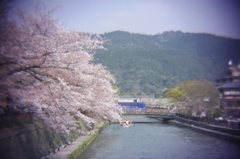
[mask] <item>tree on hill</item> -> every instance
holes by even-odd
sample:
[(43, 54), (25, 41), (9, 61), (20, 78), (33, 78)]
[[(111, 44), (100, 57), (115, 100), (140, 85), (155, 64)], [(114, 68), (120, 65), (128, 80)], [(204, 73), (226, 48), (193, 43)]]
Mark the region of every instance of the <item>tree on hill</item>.
[(19, 9), (10, 17), (5, 14), (1, 15), (0, 34), (0, 43), (1, 47), (0, 54), (0, 89), (1, 111), (5, 113), (36, 113), (51, 127), (62, 133), (69, 133), (73, 131), (81, 131), (79, 128), (78, 119), (83, 120), (85, 124), (90, 127), (95, 122), (93, 116), (97, 116), (103, 119), (116, 120), (120, 120), (121, 109), (115, 105), (114, 100), (116, 93), (112, 88), (112, 85), (115, 81), (114, 77), (100, 64), (96, 65), (90, 63), (94, 57), (88, 53), (101, 48), (102, 42), (100, 38), (92, 40), (90, 34), (72, 32), (58, 25), (51, 17), (51, 12), (42, 13), (36, 12), (25, 12)]

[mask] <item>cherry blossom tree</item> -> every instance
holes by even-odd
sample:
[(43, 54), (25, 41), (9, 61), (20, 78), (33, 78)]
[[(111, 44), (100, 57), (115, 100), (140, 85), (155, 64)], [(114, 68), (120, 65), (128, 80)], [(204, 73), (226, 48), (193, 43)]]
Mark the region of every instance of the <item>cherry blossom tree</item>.
[(91, 53), (97, 49), (103, 49), (102, 45), (103, 41), (99, 36), (86, 33), (79, 33), (68, 30), (58, 25), (55, 20), (51, 17), (51, 12), (41, 13), (25, 12), (17, 10), (16, 14), (11, 13), (11, 16), (1, 15), (0, 46), (0, 94), (1, 106), (5, 112), (20, 113), (36, 113), (50, 126), (62, 133), (68, 133), (79, 129), (78, 119), (83, 120), (85, 124), (90, 127), (95, 121), (93, 116), (97, 116), (102, 119), (111, 121), (116, 120), (120, 120), (121, 110), (114, 101), (116, 93), (111, 86), (115, 81), (113, 76), (101, 65), (96, 65), (92, 64), (93, 57)]

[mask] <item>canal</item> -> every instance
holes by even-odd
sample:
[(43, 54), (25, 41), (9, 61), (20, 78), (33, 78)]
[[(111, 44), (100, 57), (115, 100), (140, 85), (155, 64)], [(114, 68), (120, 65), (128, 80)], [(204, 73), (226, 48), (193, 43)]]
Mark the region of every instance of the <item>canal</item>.
[(186, 128), (182, 128), (169, 124), (158, 123), (154, 123), (155, 119), (150, 119), (144, 116), (132, 115), (134, 116), (124, 116), (124, 119), (130, 119), (134, 121), (147, 121), (150, 123), (134, 123), (132, 127), (125, 128), (120, 126), (119, 124), (112, 124), (105, 128), (99, 136), (83, 154), (78, 159), (194, 159), (239, 159), (240, 153), (240, 145), (235, 144), (231, 142), (224, 140), (218, 138), (213, 136), (209, 136)]

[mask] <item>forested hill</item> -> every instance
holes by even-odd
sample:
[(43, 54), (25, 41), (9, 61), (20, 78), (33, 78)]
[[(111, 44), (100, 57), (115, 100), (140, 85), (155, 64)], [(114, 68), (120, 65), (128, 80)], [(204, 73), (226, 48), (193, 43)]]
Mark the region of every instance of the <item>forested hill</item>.
[(136, 34), (122, 31), (113, 32), (102, 34), (101, 37), (105, 40), (104, 47), (108, 49), (104, 51), (98, 51), (95, 55), (96, 63), (100, 63), (106, 66), (117, 79), (117, 84), (121, 91), (122, 95), (131, 94), (135, 95), (146, 94), (154, 94), (157, 96), (161, 95), (164, 89), (176, 86), (188, 80), (209, 80), (213, 81), (227, 73), (227, 63), (231, 58), (236, 63), (240, 62), (240, 40), (236, 40), (207, 34), (183, 33), (179, 31), (175, 32), (165, 32), (161, 34), (153, 35)]

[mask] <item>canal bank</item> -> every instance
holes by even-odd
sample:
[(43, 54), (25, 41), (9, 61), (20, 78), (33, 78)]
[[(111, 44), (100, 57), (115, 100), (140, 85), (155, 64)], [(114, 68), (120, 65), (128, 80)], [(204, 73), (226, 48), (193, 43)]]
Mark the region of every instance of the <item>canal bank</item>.
[[(9, 123), (5, 122), (5, 123), (1, 122), (0, 137), (0, 153), (1, 159), (31, 159), (40, 158), (53, 151), (60, 146), (65, 144), (66, 142), (66, 138), (57, 133), (42, 122), (40, 121), (32, 121), (34, 122)], [(10, 124), (12, 125), (7, 125)]]
[(183, 127), (185, 128), (189, 128), (196, 131), (204, 133), (221, 138), (232, 141), (238, 143), (240, 143), (240, 133), (239, 129), (230, 129), (222, 127), (211, 125), (207, 125), (209, 124), (202, 123), (187, 119), (176, 116), (175, 115), (175, 119), (170, 121), (169, 122), (177, 126)]
[(224, 159), (228, 158), (235, 159), (239, 159), (240, 151), (240, 145), (230, 142), (226, 140), (202, 133), (185, 128), (178, 127), (173, 124), (167, 124), (159, 122), (157, 123), (133, 123), (133, 126), (129, 127), (122, 127), (118, 124), (111, 124), (104, 129), (101, 133), (84, 152), (80, 155), (78, 159), (138, 159), (184, 159), (190, 158), (199, 159)]
[(80, 156), (94, 140), (95, 139), (96, 139), (101, 132), (108, 124), (109, 123), (100, 123), (100, 124), (83, 136), (78, 137), (78, 138), (67, 146), (63, 146), (58, 150), (52, 153), (47, 156), (42, 158), (43, 159), (74, 159)]
[[(70, 159), (77, 158), (82, 154), (85, 152), (85, 151), (89, 146), (99, 135), (102, 131), (108, 124), (103, 124), (102, 122), (102, 124), (98, 126), (94, 129), (90, 131), (85, 135), (80, 137), (72, 143), (66, 147), (61, 147), (60, 151), (56, 151), (56, 153), (52, 153), (45, 158), (50, 159)], [(216, 136), (220, 138), (229, 140), (240, 143), (240, 136), (231, 134), (223, 131), (230, 131), (222, 128), (222, 132), (216, 130), (212, 130), (203, 123), (200, 123), (185, 119), (184, 118), (176, 117), (175, 120), (170, 121), (171, 124), (169, 124), (169, 126), (165, 124), (159, 124), (167, 127), (171, 127), (170, 125), (176, 125), (176, 126), (180, 127), (189, 128), (195, 131), (200, 132), (204, 135), (204, 134), (208, 134), (211, 136)], [(137, 116), (128, 115), (130, 116), (126, 115), (125, 114), (124, 119), (130, 119), (136, 122), (134, 126), (134, 127), (138, 127), (141, 125), (151, 125), (159, 123), (160, 122), (147, 122), (144, 124), (138, 121), (142, 121), (142, 118), (141, 118)], [(116, 132), (113, 133), (121, 132), (122, 130), (126, 130), (122, 132), (131, 130), (131, 128), (129, 129), (123, 129), (116, 124), (110, 124), (112, 125), (116, 125), (114, 129)], [(145, 118), (143, 119), (146, 120), (153, 120), (151, 119)], [(117, 136), (121, 134), (117, 134), (116, 136)], [(214, 128), (217, 129), (221, 129), (219, 128)], [(123, 142), (118, 141), (121, 143)], [(172, 141), (167, 141), (170, 142)]]

